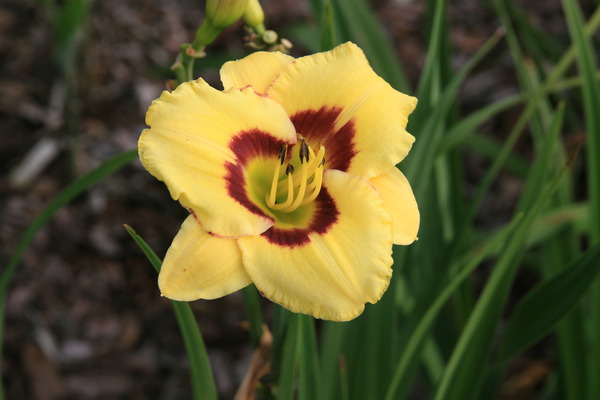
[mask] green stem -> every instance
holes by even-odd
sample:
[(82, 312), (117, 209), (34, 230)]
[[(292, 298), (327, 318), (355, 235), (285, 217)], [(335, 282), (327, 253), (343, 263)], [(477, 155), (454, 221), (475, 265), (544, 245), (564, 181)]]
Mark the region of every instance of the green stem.
[(200, 26), (196, 32), (194, 40), (192, 43), (192, 47), (199, 52), (203, 50), (206, 46), (214, 41), (221, 31), (221, 29), (215, 28), (206, 18)]

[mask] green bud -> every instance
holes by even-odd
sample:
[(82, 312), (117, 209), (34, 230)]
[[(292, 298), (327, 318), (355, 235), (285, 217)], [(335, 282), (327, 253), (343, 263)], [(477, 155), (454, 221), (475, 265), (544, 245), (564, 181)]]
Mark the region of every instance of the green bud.
[(260, 35), (264, 30), (264, 12), (258, 0), (249, 0), (243, 16), (245, 23), (255, 29)]
[(241, 18), (247, 8), (248, 0), (207, 0), (206, 5), (206, 17), (213, 29), (220, 30), (227, 28)]

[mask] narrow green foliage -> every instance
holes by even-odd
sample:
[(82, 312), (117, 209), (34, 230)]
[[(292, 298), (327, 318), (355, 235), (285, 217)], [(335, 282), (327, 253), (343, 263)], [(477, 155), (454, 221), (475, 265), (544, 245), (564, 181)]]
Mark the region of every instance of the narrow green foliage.
[(53, 7), (53, 24), (56, 31), (56, 37), (60, 47), (70, 47), (70, 42), (74, 41), (79, 32), (86, 20), (90, 2), (89, 0), (66, 0), (63, 5)]
[(263, 332), (263, 320), (258, 291), (254, 285), (251, 285), (243, 289), (244, 303), (245, 309), (248, 316), (250, 335), (254, 348), (258, 346)]
[[(600, 221), (600, 114), (598, 110), (600, 106), (600, 83), (596, 77), (597, 66), (595, 61), (596, 57), (591, 41), (584, 33), (584, 22), (577, 2), (570, 0), (563, 0), (562, 2), (568, 25), (576, 50), (578, 64), (583, 78), (582, 92), (584, 103), (584, 113), (586, 120), (588, 167), (588, 177), (591, 205), (591, 220)], [(592, 238), (594, 242), (600, 241), (600, 223), (592, 227)]]
[[(525, 216), (503, 250), (499, 259), (462, 333), (449, 361), (443, 377), (436, 392), (435, 400), (466, 400), (474, 397), (478, 391), (479, 386), (482, 382), (485, 363), (489, 354), (494, 335), (495, 328), (501, 316), (502, 309), (508, 295), (509, 289), (524, 253), (526, 238), (531, 225), (554, 192), (563, 174), (559, 173), (552, 181), (551, 186), (544, 191), (544, 195), (535, 203), (530, 205), (525, 211)], [(539, 160), (541, 164), (546, 163), (541, 169), (547, 169), (547, 160)]]
[(324, 0), (320, 26), (321, 28), (321, 51), (331, 50), (335, 45), (336, 41), (335, 38), (335, 29), (333, 9), (332, 5), (331, 0)]
[[(187, 302), (171, 301), (183, 338), (190, 364), (190, 374), (192, 386), (193, 400), (217, 400), (217, 395), (216, 388), (205, 346), (193, 312)], [(162, 262), (142, 238), (130, 227), (125, 225), (126, 230), (138, 245), (157, 272), (160, 272)]]
[(600, 244), (597, 244), (586, 252), (570, 266), (560, 272), (528, 293), (518, 304), (507, 322), (498, 354), (499, 360), (507, 360), (545, 336), (556, 326), (559, 321), (573, 309), (587, 292), (587, 290), (600, 271)]
[(417, 139), (429, 144), (426, 146), (415, 147), (411, 153), (411, 157), (403, 162), (403, 170), (407, 177), (412, 183), (418, 200), (421, 196), (429, 181), (428, 177), (434, 164), (436, 156), (440, 154), (437, 150), (442, 142), (446, 119), (455, 101), (459, 89), (464, 80), (482, 58), (491, 51), (501, 38), (501, 34), (497, 34), (488, 40), (468, 62), (459, 70), (441, 93), (435, 107), (427, 116), (418, 111), (422, 102), (425, 109), (428, 103), (422, 100), (416, 110), (415, 124), (422, 125), (421, 134)]
[(320, 347), (321, 364), (320, 369), (321, 370), (323, 399), (331, 399), (336, 398), (335, 394), (339, 391), (339, 385), (341, 362), (343, 365), (343, 370), (347, 379), (347, 369), (342, 351), (342, 345), (344, 337), (347, 333), (349, 324), (337, 322), (325, 322), (322, 327)]
[(398, 320), (394, 303), (395, 284), (393, 282), (376, 306), (367, 306), (361, 318), (350, 322), (348, 331), (350, 335), (344, 343), (344, 352), (347, 362), (346, 366), (348, 375), (350, 392), (353, 399), (372, 398), (382, 398), (385, 387), (391, 376), (393, 361), (398, 355), (398, 344), (396, 339)]
[(15, 270), (27, 248), (39, 230), (53, 217), (56, 212), (90, 187), (96, 184), (108, 176), (123, 167), (137, 158), (137, 150), (132, 150), (127, 152), (120, 154), (106, 161), (98, 167), (68, 185), (40, 214), (29, 226), (12, 255), (5, 269), (0, 277), (0, 293), (4, 294)]
[(320, 399), (327, 400), (322, 398), (320, 366), (319, 361), (315, 328), (315, 321), (312, 317), (305, 315), (300, 315), (299, 328), (299, 344), (300, 364), (299, 373), (298, 400), (318, 400)]
[(335, 23), (335, 18), (332, 0), (309, 0), (315, 19), (319, 22), (318, 27), (318, 37), (313, 40), (306, 40), (307, 34), (310, 29), (315, 27), (309, 26), (302, 29), (303, 33), (302, 35), (296, 35), (299, 41), (304, 45), (316, 51), (326, 51), (335, 47), (338, 43), (336, 40), (336, 30), (338, 30)]
[(558, 236), (561, 231), (568, 227), (571, 227), (581, 234), (588, 234), (590, 228), (591, 222), (589, 218), (589, 207), (587, 202), (585, 203), (571, 204), (561, 207), (554, 208), (550, 211), (545, 213), (534, 222), (528, 240), (528, 247), (542, 243), (551, 237)]
[(73, 73), (75, 69), (74, 62), (78, 46), (81, 40), (83, 31), (88, 17), (91, 4), (91, 0), (69, 0), (62, 2), (54, 0), (43, 0), (44, 5), (53, 29), (54, 38), (56, 47), (54, 57), (56, 64), (61, 68), (62, 72), (65, 77)]
[[(283, 347), (277, 392), (277, 400), (295, 399), (306, 400), (317, 400), (322, 398), (320, 370), (314, 322), (313, 318), (300, 314), (294, 314), (286, 310), (281, 309), (284, 313), (287, 322), (284, 336)], [(297, 395), (294, 393), (297, 386)]]
[(535, 203), (539, 201), (539, 194), (543, 193), (548, 184), (547, 179), (549, 171), (552, 172), (552, 165), (554, 150), (559, 145), (559, 136), (562, 126), (564, 118), (564, 104), (560, 104), (556, 111), (550, 128), (547, 135), (543, 140), (542, 146), (536, 158), (534, 163), (531, 167), (525, 183), (525, 188), (520, 198), (517, 207), (517, 211), (524, 211), (533, 208)]
[(481, 248), (467, 255), (464, 260), (457, 261), (459, 273), (453, 277), (423, 315), (402, 352), (395, 369), (392, 381), (388, 388), (385, 399), (390, 400), (406, 397), (410, 388), (413, 376), (414, 376), (422, 347), (431, 330), (438, 315), (447, 301), (483, 260), (503, 246), (509, 235), (513, 234), (516, 226), (523, 216), (518, 214), (511, 223), (499, 232)]
[(125, 224), (124, 227), (128, 233), (134, 240), (138, 246), (143, 252), (157, 273), (160, 273), (161, 268), (162, 264), (162, 260), (158, 257), (150, 247), (130, 226)]
[[(59, 209), (63, 207), (87, 189), (121, 168), (137, 158), (137, 150), (133, 150), (120, 154), (106, 161), (98, 167), (73, 182), (69, 185), (52, 201), (28, 227), (18, 244), (5, 268), (0, 276), (0, 366), (2, 363), (1, 350), (2, 350), (4, 327), (4, 319), (7, 289), (14, 273), (25, 252), (39, 230), (43, 228)], [(0, 381), (0, 400), (3, 399), (4, 395), (1, 380)]]
[(285, 331), (278, 330), (279, 335), (274, 332), (275, 336), (278, 336), (284, 340), (279, 347), (282, 349), (280, 363), (278, 370), (279, 376), (276, 396), (278, 400), (292, 400), (294, 397), (294, 392), (295, 384), (300, 362), (299, 346), (300, 336), (299, 332), (300, 328), (300, 315), (292, 313), (282, 308), (278, 307), (280, 315), (284, 316), (285, 320)]
[[(583, 80), (582, 91), (584, 112), (586, 125), (588, 187), (590, 204), (590, 221), (600, 221), (600, 112), (600, 84), (596, 78), (596, 55), (590, 39), (584, 34), (584, 22), (579, 4), (572, 0), (562, 0), (563, 7), (571, 37), (575, 46), (578, 64)], [(597, 280), (594, 289), (591, 328), (592, 335), (590, 343), (588, 375), (588, 389), (587, 398), (600, 398), (600, 382), (597, 378), (600, 374), (600, 343), (597, 339), (600, 334), (600, 280)], [(592, 243), (600, 243), (600, 224), (592, 222), (590, 237)]]
[(364, 0), (331, 0), (335, 16), (334, 21), (337, 33), (336, 38), (338, 42), (350, 40), (356, 43), (363, 49), (375, 71), (394, 87), (404, 92), (411, 93), (411, 88), (398, 58), (393, 56), (395, 52), (390, 40), (382, 31), (380, 22), (375, 17), (372, 11)]
[(495, 102), (485, 106), (477, 110), (470, 115), (465, 117), (459, 121), (453, 126), (446, 133), (440, 144), (438, 151), (443, 154), (452, 150), (473, 136), (477, 128), (496, 115), (511, 108), (523, 102), (525, 97), (522, 95), (513, 95), (501, 99)]

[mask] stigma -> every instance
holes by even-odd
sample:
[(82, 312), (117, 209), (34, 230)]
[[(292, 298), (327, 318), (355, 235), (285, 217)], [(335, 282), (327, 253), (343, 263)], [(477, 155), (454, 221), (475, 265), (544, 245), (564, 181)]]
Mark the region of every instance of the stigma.
[(325, 146), (319, 145), (316, 154), (304, 138), (299, 135), (299, 148), (297, 152), (295, 150), (292, 157), (297, 156), (300, 166), (296, 168), (289, 162), (285, 168), (285, 174), (281, 175), (282, 167), (286, 162), (288, 149), (288, 145), (283, 145), (280, 149), (272, 180), (270, 191), (266, 196), (266, 200), (267, 206), (273, 210), (289, 213), (301, 206), (309, 203), (315, 200), (321, 190), (325, 160)]

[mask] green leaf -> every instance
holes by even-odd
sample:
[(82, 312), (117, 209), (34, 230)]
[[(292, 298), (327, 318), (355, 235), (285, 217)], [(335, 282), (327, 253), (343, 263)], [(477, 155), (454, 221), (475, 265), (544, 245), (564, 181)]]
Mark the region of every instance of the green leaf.
[[(428, 146), (416, 146), (411, 151), (410, 157), (402, 162), (403, 172), (411, 183), (417, 200), (421, 199), (431, 180), (430, 176), (436, 159), (440, 154), (438, 150), (446, 130), (446, 120), (454, 104), (461, 85), (472, 70), (498, 43), (502, 36), (499, 32), (488, 40), (477, 52), (452, 78), (444, 89), (436, 95), (437, 99), (434, 104), (430, 102), (429, 106), (436, 105), (428, 111), (421, 106), (427, 107), (427, 104), (420, 103), (415, 112), (415, 125), (421, 126), (419, 140), (424, 143), (428, 143)], [(436, 14), (440, 12), (436, 10)], [(433, 67), (429, 70), (433, 71)]]
[[(23, 235), (3, 272), (0, 277), (0, 366), (1, 364), (1, 349), (3, 341), (4, 323), (4, 312), (7, 288), (17, 267), (29, 245), (37, 233), (53, 216), (57, 211), (87, 189), (106, 177), (137, 158), (137, 150), (132, 150), (113, 157), (105, 162), (95, 169), (74, 181), (55, 197), (50, 203), (29, 226)], [(1, 380), (0, 381), (0, 400), (4, 398)]]
[[(321, 327), (321, 340), (320, 344), (322, 387), (323, 395), (323, 399), (333, 399), (336, 392), (339, 388), (340, 362), (343, 357), (342, 348), (343, 339), (347, 335), (350, 325), (345, 323), (339, 322), (325, 321)], [(344, 366), (344, 372), (348, 371)]]
[(56, 31), (56, 35), (59, 46), (63, 47), (67, 47), (71, 41), (73, 41), (78, 32), (86, 22), (90, 0), (68, 0), (60, 7), (58, 7), (54, 23), (54, 27)]
[(277, 355), (278, 342), (281, 344), (281, 355), (279, 367), (276, 371), (279, 375), (277, 393), (277, 400), (292, 400), (294, 396), (295, 379), (299, 368), (299, 360), (298, 343), (300, 339), (299, 328), (300, 323), (298, 314), (295, 314), (281, 307), (277, 307), (280, 319), (282, 320), (283, 329), (274, 329), (274, 338), (279, 340), (274, 341), (275, 348), (273, 356)]
[(254, 285), (250, 285), (243, 289), (244, 305), (249, 322), (250, 328), (250, 334), (253, 346), (256, 347), (259, 345), (263, 332), (263, 319), (258, 292)]
[(408, 392), (425, 342), (436, 319), (443, 307), (452, 295), (484, 259), (495, 252), (499, 246), (503, 246), (508, 237), (513, 234), (516, 227), (523, 215), (516, 215), (510, 224), (501, 230), (480, 249), (473, 254), (468, 254), (464, 259), (456, 263), (462, 265), (457, 274), (450, 280), (441, 293), (437, 296), (419, 321), (408, 341), (395, 368), (393, 377), (384, 399), (389, 400), (405, 398)]
[(573, 309), (587, 292), (587, 290), (600, 271), (600, 243), (588, 250), (569, 267), (556, 274), (552, 278), (533, 289), (519, 302), (508, 322), (501, 343), (498, 358), (507, 361), (512, 357), (549, 333), (568, 312)]
[(146, 256), (149, 261), (156, 271), (158, 274), (161, 268), (162, 262), (159, 257), (158, 257), (144, 240), (128, 225), (124, 223), (124, 226), (127, 231)]
[(336, 39), (344, 41), (350, 40), (356, 43), (363, 49), (375, 71), (396, 89), (405, 92), (411, 91), (408, 80), (398, 59), (394, 48), (390, 40), (384, 33), (379, 22), (365, 0), (331, 0), (335, 17), (334, 22), (337, 32), (341, 32), (341, 35), (336, 35)]
[[(197, 322), (191, 309), (187, 302), (171, 301), (184, 341), (190, 364), (190, 372), (193, 396), (193, 400), (217, 400), (217, 395), (216, 388), (204, 342), (201, 335)], [(140, 236), (130, 227), (125, 225), (126, 230), (138, 245), (158, 273), (162, 264), (160, 259)]]
[(53, 216), (57, 211), (87, 189), (124, 166), (137, 158), (137, 148), (120, 154), (104, 162), (100, 166), (74, 181), (55, 197), (52, 201), (29, 226), (16, 248), (6, 268), (3, 272), (0, 278), (0, 293), (4, 293), (8, 285), (16, 267), (20, 261), (25, 251), (37, 233)]
[[(281, 308), (283, 314), (287, 320), (287, 324), (284, 335), (282, 354), (277, 396), (278, 400), (290, 400), (296, 398), (300, 400), (316, 400), (321, 399), (320, 370), (317, 352), (316, 336), (313, 318), (309, 316), (290, 312)], [(298, 383), (297, 387), (298, 391), (297, 396), (293, 396), (296, 385), (296, 379)]]
[(321, 21), (320, 25), (321, 29), (321, 36), (320, 40), (321, 46), (321, 51), (331, 50), (335, 45), (335, 29), (333, 9), (331, 2), (331, 0), (324, 0), (323, 9), (321, 16)]
[[(526, 243), (526, 239), (532, 223), (555, 191), (566, 169), (556, 175), (537, 202), (528, 205), (524, 217), (503, 250), (499, 259), (453, 351), (435, 395), (435, 400), (464, 400), (472, 398), (477, 394), (485, 371), (483, 367), (491, 349), (496, 327), (499, 320), (514, 277), (522, 259)], [(548, 166), (548, 159), (540, 158), (539, 162)]]
[[(593, 221), (600, 221), (600, 112), (600, 83), (596, 77), (596, 56), (590, 38), (586, 36), (581, 11), (578, 4), (572, 0), (562, 0), (563, 6), (569, 29), (576, 51), (578, 64), (583, 78), (582, 92), (584, 103), (584, 113), (586, 122), (588, 162), (588, 177), (590, 197), (590, 216)], [(594, 242), (600, 241), (600, 224), (593, 224), (592, 229), (592, 238)]]
[(559, 235), (560, 231), (568, 227), (573, 227), (578, 233), (589, 233), (590, 226), (589, 211), (589, 204), (586, 202), (582, 203), (574, 203), (547, 211), (534, 222), (530, 233), (528, 237), (528, 247), (540, 244), (552, 237)]
[(320, 368), (317, 347), (315, 327), (315, 321), (311, 316), (305, 315), (299, 315), (299, 332), (300, 336), (299, 341), (300, 365), (298, 391), (298, 400), (317, 400), (322, 399), (321, 381)]
[[(577, 1), (569, 0), (562, 0), (563, 7), (569, 30), (576, 52), (579, 69), (583, 79), (582, 92), (585, 121), (587, 160), (588, 190), (591, 226), (590, 237), (591, 243), (600, 243), (600, 182), (600, 112), (600, 84), (596, 78), (597, 60), (591, 40), (586, 34), (582, 12)], [(600, 373), (600, 343), (597, 339), (600, 334), (600, 280), (597, 280), (594, 287), (591, 318), (589, 319), (592, 339), (588, 345), (589, 353), (587, 358), (589, 362), (587, 378), (589, 383), (587, 398), (600, 398), (600, 382), (597, 378)], [(598, 6), (596, 12), (600, 10)]]

